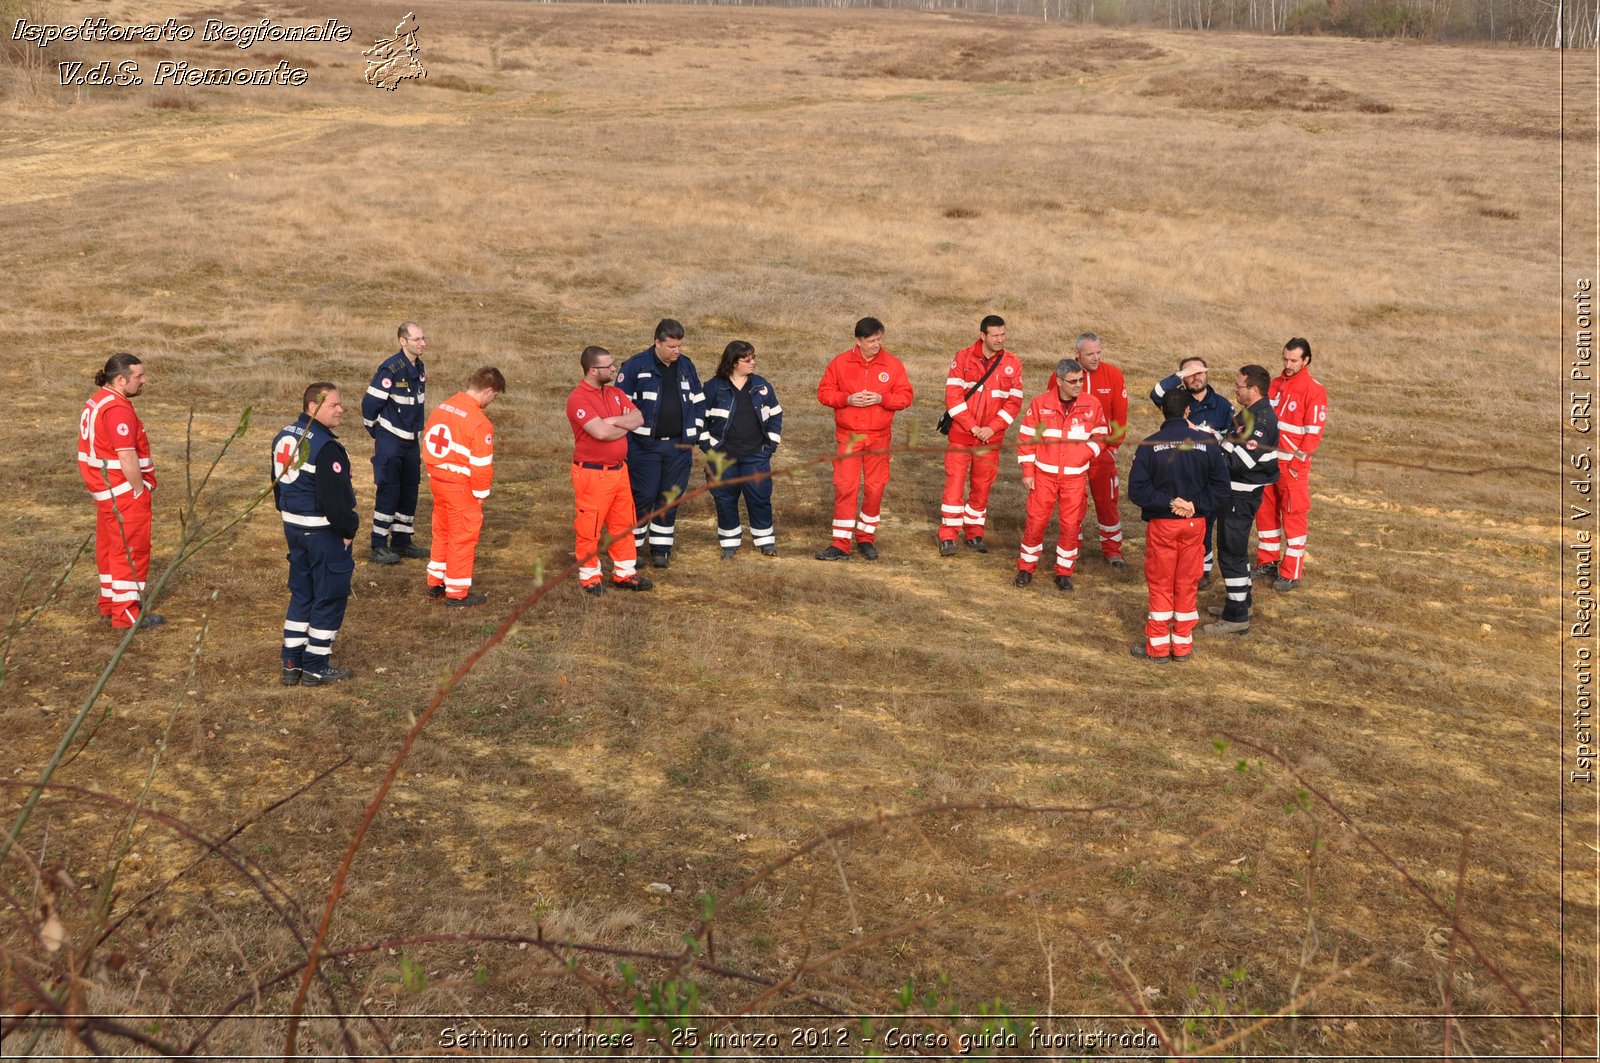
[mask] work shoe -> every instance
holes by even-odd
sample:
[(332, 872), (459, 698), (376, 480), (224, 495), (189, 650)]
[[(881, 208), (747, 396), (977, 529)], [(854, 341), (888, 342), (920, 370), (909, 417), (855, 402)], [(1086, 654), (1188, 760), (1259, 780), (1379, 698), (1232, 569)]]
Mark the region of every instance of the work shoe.
[(425, 590), (425, 597), (436, 600), (444, 597), (446, 593), (445, 587), (441, 584), (427, 586)]
[(731, 560), (735, 558), (737, 551), (737, 547), (723, 547), (721, 550), (721, 560)]
[(647, 578), (636, 575), (624, 580), (613, 580), (612, 586), (617, 589), (633, 591), (647, 591), (652, 589), (653, 583)]
[(879, 552), (873, 543), (861, 541), (857, 543), (857, 548), (861, 556), (870, 563), (879, 559)]
[(581, 588), (584, 593), (594, 597), (602, 597), (605, 593), (605, 585), (601, 582), (597, 582), (593, 584), (583, 585)]
[(1250, 630), (1250, 621), (1237, 621), (1219, 620), (1204, 626), (1203, 631), (1210, 635), (1226, 635), (1231, 634), (1243, 636), (1248, 634)]
[(1251, 579), (1274, 578), (1278, 577), (1279, 567), (1279, 562), (1268, 562), (1256, 566), (1251, 570)]
[(1070, 576), (1060, 575), (1054, 576), (1054, 582), (1058, 591), (1065, 593), (1071, 593), (1074, 589)]
[(398, 564), (401, 560), (401, 556), (385, 546), (376, 546), (371, 548), (368, 559), (373, 563), (384, 565)]
[(1018, 588), (1025, 588), (1033, 581), (1033, 573), (1023, 570), (1018, 570), (1014, 578), (1014, 586)]
[(142, 613), (133, 626), (142, 629), (146, 629), (158, 627), (162, 625), (166, 622), (166, 618), (162, 614), (148, 613)]
[(1149, 655), (1146, 645), (1141, 643), (1130, 646), (1130, 655), (1135, 658), (1143, 660), (1153, 664), (1161, 665), (1169, 663), (1170, 658), (1166, 656), (1156, 657)]
[(1220, 619), (1223, 615), (1224, 607), (1219, 605), (1214, 606), (1207, 606), (1206, 611), (1207, 615), (1211, 617)]
[(940, 556), (954, 556), (958, 551), (957, 543), (953, 540), (939, 539), (939, 550)]
[(982, 536), (965, 539), (965, 545), (976, 552), (981, 554), (985, 554), (989, 552), (988, 548)]
[(392, 548), (392, 552), (403, 558), (431, 558), (430, 550), (418, 546), (413, 543), (409, 543), (403, 546)]
[(1107, 559), (1111, 567), (1115, 570), (1121, 570), (1125, 569), (1127, 564), (1124, 558), (1119, 555)]
[(765, 545), (758, 548), (763, 556), (773, 557), (778, 557), (778, 551), (776, 547), (772, 545)]
[(1287, 592), (1292, 591), (1297, 588), (1299, 581), (1280, 577), (1276, 578), (1273, 584), (1273, 589), (1278, 592)]
[(1183, 664), (1189, 662), (1194, 656), (1196, 651), (1191, 648), (1190, 652), (1183, 654), (1173, 654), (1171, 658), (1174, 664)]
[(300, 685), (302, 680), (302, 668), (298, 666), (292, 666), (285, 664), (282, 668), (281, 680), (280, 681), (282, 686), (293, 686)]
[(1214, 582), (1211, 572), (1206, 572), (1197, 584), (1197, 591), (1203, 591), (1211, 587)]
[(814, 554), (816, 559), (826, 561), (847, 560), (851, 554), (833, 545), (829, 545), (827, 548)]
[(668, 569), (670, 566), (670, 554), (666, 552), (651, 552), (651, 561), (652, 567), (662, 569)]
[(301, 678), (301, 685), (311, 687), (316, 687), (354, 678), (354, 674), (352, 670), (334, 667), (330, 664), (320, 671), (314, 671), (310, 669), (304, 669)]
[(484, 604), (487, 600), (487, 593), (473, 592), (461, 598), (446, 598), (445, 603), (446, 607), (455, 607), (459, 608), (472, 607)]

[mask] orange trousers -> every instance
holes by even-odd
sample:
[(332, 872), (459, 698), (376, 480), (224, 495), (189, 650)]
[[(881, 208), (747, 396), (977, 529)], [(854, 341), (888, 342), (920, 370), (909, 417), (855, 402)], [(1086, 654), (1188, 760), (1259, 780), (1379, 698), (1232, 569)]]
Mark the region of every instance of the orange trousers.
[(1193, 631), (1198, 622), (1197, 589), (1204, 565), (1205, 518), (1197, 517), (1185, 519), (1158, 519), (1147, 522), (1145, 564), (1149, 609), (1145, 629), (1147, 654), (1152, 659), (1167, 657), (1185, 658), (1193, 651)]
[(1035, 572), (1042, 556), (1046, 529), (1052, 516), (1059, 510), (1058, 533), (1054, 571), (1056, 575), (1072, 576), (1078, 557), (1081, 526), (1087, 508), (1086, 475), (1035, 473), (1035, 488), (1027, 494), (1027, 510), (1019, 554), (1018, 569), (1030, 573)]
[(146, 490), (136, 499), (131, 492), (125, 492), (111, 499), (97, 501), (96, 556), (100, 582), (99, 612), (112, 620), (113, 627), (121, 629), (132, 627), (140, 617), (140, 605), (150, 562), (152, 519), (152, 491)]
[(571, 467), (576, 506), (574, 526), (580, 582), (585, 586), (593, 586), (601, 582), (602, 570), (599, 554), (602, 531), (609, 537), (608, 551), (613, 563), (613, 580), (619, 583), (635, 576), (637, 555), (633, 532), (636, 515), (628, 471), (625, 464), (605, 469), (588, 468), (576, 463)]
[(1310, 462), (1279, 461), (1280, 480), (1263, 488), (1261, 505), (1256, 520), (1258, 539), (1257, 564), (1279, 562), (1279, 576), (1286, 579), (1300, 580), (1308, 535), (1308, 517), (1311, 506), (1309, 487)]
[(466, 481), (457, 479), (443, 479), (429, 475), (433, 504), (431, 528), (430, 558), (427, 568), (427, 582), (430, 587), (444, 585), (447, 598), (462, 599), (468, 596), (471, 587), (476, 550), (480, 537), (483, 519), (482, 501), (473, 496)]
[[(868, 434), (836, 432), (837, 454), (833, 467), (834, 504), (832, 527), (832, 545), (849, 554), (854, 542), (873, 543), (880, 520), (882, 500), (890, 477), (890, 454), (860, 454), (864, 450), (884, 449), (891, 445), (891, 431)], [(859, 511), (857, 506), (858, 488), (861, 492)]]
[(944, 459), (946, 476), (941, 504), (941, 520), (938, 535), (939, 540), (954, 542), (964, 532), (966, 538), (983, 538), (985, 533), (987, 503), (999, 470), (999, 449), (997, 445), (972, 452), (953, 449), (947, 451)]

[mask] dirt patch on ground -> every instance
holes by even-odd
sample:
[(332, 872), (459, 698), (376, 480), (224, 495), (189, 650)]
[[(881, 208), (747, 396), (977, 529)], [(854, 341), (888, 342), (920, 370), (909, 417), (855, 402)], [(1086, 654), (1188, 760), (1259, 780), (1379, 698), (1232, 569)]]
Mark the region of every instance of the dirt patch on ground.
[(856, 55), (840, 62), (832, 72), (838, 76), (859, 76), (863, 71), (894, 78), (963, 82), (977, 84), (1026, 83), (1101, 71), (1121, 65), (1164, 58), (1168, 53), (1163, 49), (1134, 39), (1107, 35), (1080, 39), (1054, 39), (1016, 33), (965, 33), (945, 39), (924, 38), (884, 59), (880, 53)]
[(1168, 71), (1151, 76), (1142, 95), (1169, 98), (1182, 107), (1223, 111), (1262, 111), (1285, 110), (1308, 112), (1333, 111), (1356, 111), (1370, 113), (1388, 113), (1394, 109), (1388, 104), (1336, 86), (1323, 79), (1246, 65), (1237, 67), (1222, 67)]

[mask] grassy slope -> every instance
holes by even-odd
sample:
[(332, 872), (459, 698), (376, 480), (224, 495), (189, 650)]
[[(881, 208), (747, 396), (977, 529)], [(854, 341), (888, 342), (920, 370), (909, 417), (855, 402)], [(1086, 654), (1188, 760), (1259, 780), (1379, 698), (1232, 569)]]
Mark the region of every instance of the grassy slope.
[[(334, 935), (340, 945), (427, 930), (526, 931), (672, 949), (699, 907), (809, 835), (861, 814), (943, 801), (1119, 807), (1092, 815), (953, 814), (865, 832), (790, 867), (724, 911), (719, 960), (767, 975), (944, 907), (1058, 875), (1033, 901), (994, 902), (825, 963), (800, 984), (847, 1009), (883, 1009), (900, 983), (951, 977), (947, 1000), (1065, 1011), (1127, 1011), (1085, 942), (1110, 942), (1161, 1011), (1281, 1007), (1302, 963), (1312, 825), (1323, 842), (1303, 989), (1365, 959), (1315, 999), (1318, 1013), (1427, 1013), (1440, 1008), (1440, 919), (1329, 814), (1288, 815), (1276, 767), (1239, 774), (1210, 739), (1225, 730), (1283, 750), (1443, 899), (1470, 824), (1469, 922), (1479, 942), (1544, 1011), (1558, 1007), (1557, 694), (1553, 439), (1554, 329), (1556, 58), (1544, 54), (1094, 30), (894, 13), (483, 5), (418, 8), (429, 80), (383, 94), (361, 86), (355, 46), (272, 46), (316, 65), (305, 89), (107, 93), (73, 106), (10, 103), (0, 130), (0, 201), (9, 291), (5, 566), (57, 570), (88, 526), (89, 510), (59, 442), (104, 354), (127, 347), (145, 356), (154, 382), (140, 403), (162, 470), (156, 553), (171, 553), (189, 405), (199, 451), (214, 447), (252, 403), (251, 434), (221, 469), (214, 502), (236, 508), (262, 483), (266, 443), (307, 379), (330, 375), (355, 396), (402, 317), (427, 325), (435, 396), (482, 362), (501, 366), (512, 391), (494, 410), (500, 455), (478, 571), (495, 608), (462, 616), (423, 607), (420, 567), (361, 568), (338, 654), (362, 679), (326, 692), (272, 686), (282, 595), (281, 532), (265, 512), (186, 571), (163, 608), (178, 624), (141, 645), (109, 687), (110, 716), (62, 778), (131, 795), (178, 689), (191, 690), (157, 786), (160, 807), (219, 830), (348, 753), (350, 766), (246, 835), (246, 848), (314, 911), (361, 806), (428, 691), (571, 546), (566, 428), (558, 412), (585, 342), (633, 352), (663, 313), (683, 318), (703, 373), (729, 338), (751, 339), (785, 402), (787, 463), (827, 453), (832, 425), (810, 390), (859, 314), (880, 315), (920, 394), (899, 438), (928, 444), (948, 359), (986, 311), (1005, 313), (1034, 391), (1078, 330), (1094, 328), (1131, 382), (1138, 433), (1157, 424), (1140, 395), (1184, 353), (1271, 365), (1288, 334), (1310, 335), (1332, 403), (1303, 590), (1260, 600), (1258, 631), (1175, 675), (1128, 660), (1145, 609), (1140, 581), (1090, 563), (1073, 599), (1008, 586), (1023, 501), (1009, 458), (992, 504), (994, 554), (940, 562), (929, 545), (942, 473), (936, 454), (897, 458), (877, 565), (815, 566), (830, 507), (825, 474), (802, 471), (778, 491), (781, 558), (717, 562), (707, 501), (685, 507), (680, 555), (653, 596), (593, 603), (558, 588), (478, 670), (427, 730), (358, 865)], [(182, 986), (174, 1005), (222, 1001), (293, 952), (214, 868), (166, 896), (176, 926), (156, 932), (145, 962)], [(17, 772), (42, 761), (104, 657), (82, 568), (16, 659), (2, 710)], [(437, 982), (402, 1010), (596, 1007), (575, 984), (490, 946), (424, 950), (430, 971), (488, 968), (488, 984)], [(1310, 1022), (1295, 1046), (1337, 1053), (1438, 1050), (1437, 1022)], [(52, 813), (49, 860), (97, 879), (104, 822)], [(1476, 962), (1458, 962), (1458, 1007), (1504, 1013), (1515, 1003)], [(184, 851), (150, 832), (125, 893), (180, 865)], [(341, 5), (360, 42), (387, 29), (387, 7)], [(1532, 1049), (1530, 1027), (1480, 1025), (1474, 1043)], [(194, 680), (182, 680), (202, 619), (213, 621)], [(130, 1006), (132, 981), (105, 976), (106, 1006)], [(385, 994), (395, 959), (354, 968)], [(717, 1007), (738, 1006), (742, 991), (712, 982)], [(1123, 507), (1137, 559), (1138, 513)]]

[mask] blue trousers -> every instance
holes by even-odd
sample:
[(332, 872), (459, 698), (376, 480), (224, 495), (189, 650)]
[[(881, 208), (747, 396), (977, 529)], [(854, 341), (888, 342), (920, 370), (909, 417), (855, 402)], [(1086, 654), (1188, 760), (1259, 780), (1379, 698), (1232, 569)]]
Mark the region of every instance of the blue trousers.
[[(752, 542), (758, 547), (775, 545), (772, 503), (772, 481), (769, 475), (758, 480), (726, 486), (713, 486), (711, 491), (717, 512), (717, 530), (719, 545), (724, 548), (737, 548), (742, 542), (743, 529), (740, 522), (738, 503), (742, 496), (749, 517)], [(771, 450), (765, 450), (744, 458), (730, 459), (722, 475), (725, 480), (757, 474), (769, 474), (771, 470)]]
[[(647, 438), (631, 433), (628, 437), (628, 470), (636, 514), (641, 517), (665, 504), (667, 492), (674, 492), (673, 498), (680, 497), (687, 487), (693, 460), (693, 450), (680, 448), (674, 441)], [(675, 507), (634, 528), (636, 549), (643, 553), (647, 546), (650, 554), (670, 553), (674, 544), (675, 526), (678, 511)]]
[(371, 531), (372, 547), (388, 546), (391, 540), (396, 549), (412, 542), (421, 471), (420, 452), (417, 442), (402, 440), (380, 427), (375, 438), (375, 451), (372, 461), (376, 491), (376, 498)]
[(288, 549), (290, 598), (284, 625), (283, 663), (287, 667), (300, 667), (319, 672), (327, 669), (331, 655), (331, 647), (344, 618), (354, 567), (351, 550), (337, 533), (325, 528), (307, 529), (285, 524)]

